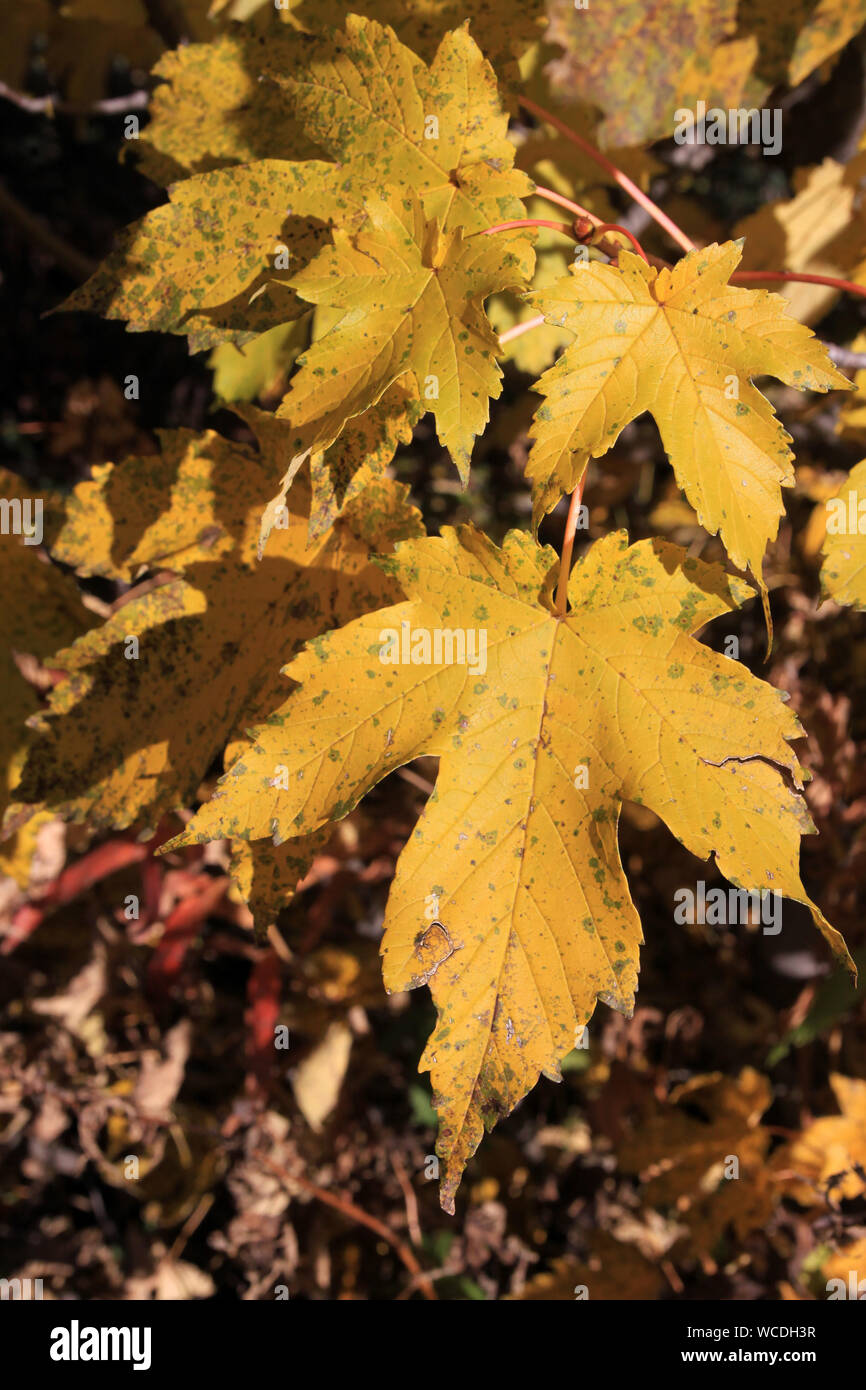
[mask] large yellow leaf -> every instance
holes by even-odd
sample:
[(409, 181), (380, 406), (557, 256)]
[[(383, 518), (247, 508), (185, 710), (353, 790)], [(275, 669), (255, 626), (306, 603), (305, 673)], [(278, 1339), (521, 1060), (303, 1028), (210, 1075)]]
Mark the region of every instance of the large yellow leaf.
[[(328, 28), (341, 28), (348, 13), (364, 15), (393, 28), (404, 43), (426, 60), (432, 59), (443, 36), (468, 20), (473, 36), (491, 62), (504, 63), (511, 57), (516, 57), (537, 37), (544, 22), (543, 0), (445, 0), (291, 0), (291, 9), (282, 11), (282, 17), (310, 32)], [(213, 12), (244, 20), (272, 0), (218, 0)]]
[(483, 301), (496, 291), (525, 284), (532, 271), (533, 253), (526, 235), (504, 239), (443, 230), (437, 221), (429, 221), (414, 197), (394, 194), (388, 202), (370, 198), (364, 218), (353, 228), (334, 227), (333, 242), (291, 280), (292, 286), (308, 302), (340, 311), (335, 326), (298, 359), (299, 368), (276, 414), (290, 422), (290, 460), (281, 491), (266, 515), (263, 530), (266, 535), (295, 471), (312, 450), (321, 451), (334, 443), (348, 420), (371, 408), (398, 379), (413, 373), (418, 395), (434, 413), (439, 440), (450, 452), (465, 484), (474, 438), (483, 431), (489, 416), (489, 401), (501, 392), (501, 370), (495, 358), (500, 346), (484, 312)]
[(866, 24), (866, 0), (808, 0), (791, 0), (781, 8), (775, 0), (759, 0), (745, 10), (740, 22), (755, 33), (760, 47), (760, 59), (756, 74), (773, 85), (785, 83), (793, 87), (799, 85), (810, 73), (837, 53)]
[(861, 610), (866, 609), (866, 458), (853, 468), (834, 496), (818, 506), (826, 518), (826, 534), (823, 547), (823, 563), (821, 573), (822, 588), (826, 594), (840, 604), (850, 605)]
[[(233, 29), (208, 43), (190, 44), (163, 55), (152, 71), (163, 80), (154, 93), (149, 122), (132, 148), (147, 175), (165, 186), (184, 175), (262, 158), (305, 159), (322, 155), (306, 119), (296, 117), (291, 93), (273, 81), (260, 81), (264, 62), (275, 76), (283, 79), (291, 69), (307, 67), (311, 50), (306, 33), (342, 28), (350, 11), (391, 26), (402, 44), (426, 64), (436, 64), (436, 50), (447, 33), (469, 20), (472, 39), (511, 87), (519, 77), (513, 60), (537, 35), (542, 9), (541, 0), (518, 4), (506, 18), (497, 0), (467, 0), (467, 4), (436, 0), (358, 0), (357, 4), (317, 3), (300, 7), (298, 22), (285, 9), (274, 13), (272, 0), (259, 0), (239, 7), (220, 7), (220, 18), (254, 19), (256, 25)], [(495, 91), (488, 72), (474, 58), (466, 73), (471, 80), (464, 91), (455, 90), (448, 98), (452, 111), (462, 104), (474, 122), (480, 98)], [(317, 54), (334, 38), (320, 35)], [(292, 24), (274, 28), (271, 21), (282, 19)], [(439, 113), (439, 103), (424, 114)], [(497, 126), (497, 139), (505, 128)]]
[(659, 541), (628, 546), (623, 532), (595, 544), (570, 577), (571, 613), (557, 618), (550, 597), (556, 556), (524, 535), (511, 532), (501, 550), (472, 528), (400, 546), (387, 564), (409, 601), (363, 618), (314, 642), (284, 672), (301, 686), (270, 718), (177, 843), (228, 836), (281, 843), (347, 814), (383, 776), (421, 754), (441, 758), (437, 787), (399, 862), (386, 913), (383, 944), (385, 984), (393, 992), (429, 983), (440, 1017), (420, 1065), (431, 1070), (441, 1123), (439, 1151), (444, 1161), (442, 1204), (452, 1210), (455, 1187), (484, 1130), (521, 1100), (541, 1072), (553, 1078), (600, 999), (627, 1014), (633, 1009), (641, 931), (618, 854), (617, 827), (622, 799), (642, 802), (658, 814), (692, 853), (715, 863), (739, 888), (773, 890), (806, 904), (835, 951), (848, 960), (843, 941), (809, 899), (797, 872), (800, 834), (813, 828), (799, 794), (802, 770), (787, 743), (802, 731), (779, 693), (689, 635), (712, 617), (735, 609), (749, 587)]
[(653, 415), (678, 482), (706, 530), (719, 533), (734, 563), (761, 578), (763, 555), (784, 511), (781, 488), (794, 483), (789, 437), (751, 378), (770, 373), (794, 388), (820, 391), (850, 387), (809, 329), (785, 316), (783, 300), (767, 291), (732, 287), (726, 282), (740, 260), (740, 245), (730, 242), (687, 254), (672, 270), (655, 270), (634, 254), (622, 252), (618, 269), (596, 263), (571, 267), (570, 277), (531, 297), (549, 321), (567, 326), (576, 338), (536, 387), (546, 398), (533, 420), (535, 440), (526, 469), (534, 485), (535, 522), (578, 485), (590, 456), (599, 457), (612, 446), (625, 425), (648, 409)]
[(272, 159), (198, 175), (172, 186), (169, 203), (154, 210), (124, 231), (118, 245), (92, 276), (63, 303), (64, 310), (86, 310), (127, 321), (128, 331), (157, 330), (189, 335), (192, 351), (229, 339), (241, 344), (308, 311), (288, 282), (328, 241), (330, 220), (358, 215), (364, 205), (364, 192), (333, 165), (321, 161), (291, 162)]
[(309, 137), (354, 174), (381, 189), (384, 184), (413, 190), (421, 197), (427, 218), (438, 217), (446, 229), (462, 227), (470, 233), (521, 214), (520, 198), (532, 189), (527, 176), (513, 168), (514, 148), (506, 134), (508, 118), (500, 100), (495, 75), (466, 27), (445, 34), (429, 67), (398, 39), (393, 30), (356, 15), (347, 16), (345, 32), (297, 38), (298, 52), (288, 66), (282, 46), (262, 41), (261, 70), (291, 97), (293, 108)]
[(184, 434), (158, 459), (132, 459), (100, 470), (94, 482), (79, 486), (68, 526), (59, 537), (55, 552), (87, 573), (129, 576), (141, 566), (173, 568), (184, 576), (131, 592), (106, 622), (57, 655), (54, 664), (69, 674), (54, 690), (15, 797), (24, 806), (46, 805), (68, 819), (87, 819), (91, 827), (124, 827), (182, 804), (194, 793), (213, 760), (223, 753), (229, 763), (242, 746), (245, 726), (268, 715), (282, 696), (281, 663), (314, 635), (399, 593), (392, 580), (369, 560), (376, 545), (388, 550), (395, 535), (419, 534), (419, 515), (406, 504), (406, 488), (383, 478), (347, 508), (325, 539), (308, 545), (309, 484), (299, 478), (291, 517), (275, 532), (266, 560), (256, 560), (260, 512), (272, 485), (272, 469), (249, 448), (207, 436), (197, 445)]
[(188, 175), (260, 159), (299, 160), (320, 157), (322, 152), (309, 140), (293, 116), (285, 94), (272, 83), (259, 82), (256, 64), (258, 45), (254, 35), (235, 30), (205, 43), (189, 44), (163, 54), (152, 73), (162, 80), (152, 95), (149, 122), (130, 149), (149, 178), (164, 186)]

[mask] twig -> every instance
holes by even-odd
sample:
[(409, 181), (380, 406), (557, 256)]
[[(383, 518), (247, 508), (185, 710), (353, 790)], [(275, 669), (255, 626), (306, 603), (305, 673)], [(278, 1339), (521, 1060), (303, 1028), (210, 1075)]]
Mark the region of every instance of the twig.
[[(428, 795), (432, 794), (435, 789), (434, 784), (412, 769), (408, 767), (401, 767), (396, 770), (398, 776), (421, 791)], [(506, 336), (502, 335), (501, 342)]]
[(649, 258), (635, 235), (625, 227), (619, 224), (601, 223), (595, 228), (596, 232), (607, 232), (618, 233), (626, 237), (631, 243), (634, 249), (644, 260), (649, 265)]
[(404, 1196), (408, 1230), (413, 1243), (416, 1247), (420, 1248), (423, 1240), (420, 1224), (417, 1198), (409, 1180), (402, 1159), (398, 1153), (392, 1151), (390, 1156), (392, 1166)]
[(562, 617), (566, 615), (568, 582), (577, 523), (586, 476), (586, 469), (580, 482), (572, 494), (566, 524), (556, 594), (555, 606), (558, 616)]
[(536, 184), (534, 194), (565, 208), (571, 211), (577, 216), (588, 219), (595, 226), (600, 225), (601, 219), (578, 203), (546, 187)]
[(0, 183), (0, 212), (4, 213), (32, 240), (48, 252), (62, 268), (78, 281), (83, 281), (89, 278), (97, 268), (95, 263), (82, 253), (70, 246), (52, 231), (12, 195), (4, 186)]
[(418, 1278), (419, 1285), (426, 1298), (437, 1302), (437, 1296), (429, 1277), (423, 1269), (412, 1251), (382, 1222), (370, 1215), (350, 1200), (327, 1191), (301, 1176), (290, 1172), (275, 1162), (265, 1153), (257, 1150), (252, 1156), (288, 1185), (295, 1184), (324, 1204), (368, 1228), (385, 1240), (391, 1246), (411, 1275)]
[(796, 272), (748, 271), (736, 271), (730, 277), (730, 283), (739, 282), (789, 282), (814, 284), (826, 286), (861, 297), (866, 298), (866, 287), (847, 280), (834, 277)]
[(89, 104), (79, 104), (71, 103), (53, 95), (38, 97), (16, 91), (0, 80), (0, 96), (31, 114), (44, 114), (50, 117), (56, 113), (81, 116), (94, 115), (121, 115), (133, 110), (146, 109), (151, 95), (147, 90), (137, 90), (123, 96), (102, 99)]
[(545, 321), (545, 316), (540, 314), (513, 326), (499, 335), (500, 345), (504, 346), (508, 342), (528, 331), (534, 328), (542, 325)]
[(694, 244), (669, 216), (662, 211), (629, 177), (592, 145), (574, 131), (558, 117), (528, 98), (520, 97), (520, 104), (538, 119), (551, 125), (580, 148), (586, 155), (606, 171), (614, 180), (635, 202), (639, 203), (668, 234), (671, 238), (687, 252), (695, 249)]
[(860, 353), (839, 345), (822, 340), (822, 344), (834, 364), (848, 371), (857, 371), (866, 369), (866, 353)]
[(575, 239), (575, 232), (572, 224), (542, 219), (518, 219), (497, 224), (485, 229), (481, 234), (490, 235), (501, 231), (522, 228), (546, 227), (561, 232), (573, 240)]

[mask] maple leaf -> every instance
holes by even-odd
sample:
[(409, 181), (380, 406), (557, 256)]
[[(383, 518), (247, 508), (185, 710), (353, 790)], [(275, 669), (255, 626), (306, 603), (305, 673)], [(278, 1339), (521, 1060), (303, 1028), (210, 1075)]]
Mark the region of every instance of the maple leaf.
[(412, 190), (421, 199), (426, 217), (439, 219), (446, 230), (462, 226), (467, 232), (480, 231), (496, 223), (522, 216), (521, 197), (532, 190), (528, 176), (513, 168), (514, 148), (506, 135), (508, 118), (500, 100), (495, 74), (465, 26), (445, 34), (429, 67), (399, 40), (393, 30), (361, 16), (349, 14), (344, 32), (299, 37), (291, 62), (286, 62), (285, 48), (266, 39), (261, 43), (261, 70), (291, 97), (294, 112), (310, 138), (354, 175), (380, 190), (386, 185)]
[(342, 0), (302, 0), (293, 7), (292, 20), (310, 31), (343, 27), (347, 9), (393, 28), (403, 42), (426, 60), (432, 59), (444, 35), (468, 21), (473, 35), (483, 52), (497, 68), (523, 52), (544, 26), (544, 7), (540, 0), (521, 0), (520, 4), (503, 5), (500, 0), (354, 0), (348, 5)]
[(261, 400), (265, 398), (281, 398), (287, 387), (290, 370), (297, 356), (309, 342), (312, 313), (267, 330), (246, 344), (227, 342), (217, 345), (210, 354), (207, 365), (213, 370), (213, 393), (216, 398), (225, 402)]
[(784, 83), (791, 87), (798, 86), (813, 71), (842, 49), (866, 22), (866, 0), (797, 0), (793, 0), (782, 9), (772, 0), (757, 0), (746, 17), (745, 28), (756, 36), (760, 49), (759, 75), (772, 86)]
[(327, 844), (331, 836), (331, 827), (323, 827), (309, 835), (295, 838), (277, 846), (265, 841), (234, 840), (229, 870), (233, 881), (250, 910), (257, 935), (263, 939), (267, 929), (293, 898), (298, 884), (308, 873), (315, 857)]
[[(487, 1128), (519, 1101), (543, 1072), (553, 1078), (599, 999), (628, 1014), (633, 1006), (641, 931), (616, 848), (621, 800), (639, 801), (657, 813), (690, 851), (703, 859), (714, 853), (720, 871), (741, 888), (771, 888), (806, 905), (835, 950), (848, 960), (843, 941), (808, 898), (797, 870), (799, 837), (813, 828), (801, 799), (784, 777), (801, 786), (801, 769), (787, 742), (800, 734), (799, 722), (776, 691), (689, 636), (711, 618), (736, 608), (749, 587), (663, 542), (628, 545), (622, 532), (597, 543), (575, 568), (568, 587), (574, 610), (563, 620), (554, 613), (550, 597), (556, 556), (521, 534), (510, 532), (501, 551), (470, 526), (435, 539), (403, 543), (385, 564), (408, 599), (318, 639), (284, 671), (302, 686), (269, 719), (176, 844), (228, 836), (279, 843), (345, 816), (386, 773), (423, 754), (441, 757), (437, 788), (400, 859), (386, 914), (383, 944), (385, 986), (393, 992), (429, 983), (440, 1018), (420, 1065), (431, 1070), (442, 1127), (443, 1203), (450, 1211), (462, 1170)], [(404, 660), (394, 666), (395, 641)]]
[(163, 187), (192, 174), (263, 159), (303, 160), (321, 157), (322, 153), (307, 137), (295, 119), (285, 96), (275, 84), (259, 82), (255, 61), (259, 43), (254, 35), (243, 30), (234, 30), (209, 42), (184, 45), (163, 55), (153, 68), (153, 76), (161, 79), (150, 98), (150, 119), (131, 150), (144, 173)]
[(648, 6), (628, 0), (606, 15), (605, 24), (587, 23), (587, 15), (568, 0), (550, 0), (548, 40), (563, 47), (565, 53), (551, 65), (551, 81), (570, 97), (578, 91), (584, 99), (597, 103), (608, 115), (600, 135), (606, 144), (625, 145), (672, 135), (672, 114), (679, 105), (685, 70), (698, 52), (712, 52), (736, 27), (737, 0), (670, 0), (663, 6)]
[(664, 6), (649, 6), (627, 0), (605, 16), (605, 24), (587, 22), (587, 15), (568, 0), (547, 0), (551, 22), (547, 38), (565, 51), (551, 66), (551, 84), (569, 98), (576, 90), (605, 110), (602, 139), (613, 146), (671, 136), (673, 112), (703, 99), (708, 107), (763, 106), (775, 86), (795, 86), (848, 43), (866, 21), (866, 0), (794, 0), (782, 9), (776, 0), (754, 0), (746, 7), (733, 0), (668, 0)]
[[(0, 615), (0, 678), (4, 699), (4, 716), (0, 733), (0, 819), (15, 795), (32, 736), (25, 722), (41, 708), (38, 690), (23, 676), (15, 658), (28, 655), (48, 663), (53, 653), (86, 631), (98, 621), (83, 606), (73, 579), (51, 564), (35, 545), (26, 544), (21, 536), (6, 534), (5, 527), (0, 539), (0, 588), (4, 597)], [(38, 829), (51, 817), (41, 816), (0, 846), (0, 874), (10, 876), (22, 887), (27, 887)], [(33, 525), (35, 500), (19, 477), (0, 468), (0, 493), (6, 504), (30, 505), (29, 523)], [(55, 498), (38, 498), (43, 505), (42, 523), (46, 538), (56, 526), (60, 508)]]
[(689, 253), (671, 270), (655, 270), (634, 254), (622, 252), (618, 269), (595, 262), (571, 267), (571, 276), (529, 298), (549, 321), (569, 327), (576, 339), (534, 387), (546, 397), (532, 425), (535, 442), (526, 468), (534, 489), (535, 523), (580, 481), (589, 457), (599, 457), (612, 446), (625, 425), (647, 410), (652, 412), (677, 481), (707, 531), (719, 533), (735, 565), (752, 571), (767, 598), (761, 575), (763, 555), (783, 513), (781, 487), (794, 483), (790, 437), (750, 378), (765, 373), (801, 390), (851, 388), (809, 329), (785, 316), (783, 300), (767, 291), (731, 287), (727, 282), (742, 254), (736, 242)]
[[(163, 55), (152, 70), (161, 81), (151, 98), (150, 119), (132, 151), (146, 174), (164, 186), (189, 174), (265, 158), (296, 160), (322, 157), (323, 149), (311, 139), (311, 128), (296, 116), (291, 93), (273, 80), (262, 80), (266, 70), (278, 78), (308, 63), (309, 39), (297, 27), (331, 32), (319, 38), (319, 53), (346, 21), (346, 5), (316, 4), (315, 10), (303, 15), (273, 10), (272, 0), (262, 0), (262, 7), (286, 23), (262, 37), (257, 26), (236, 26), (207, 43), (189, 44)], [(353, 9), (391, 27), (405, 46), (426, 63), (435, 63), (437, 49), (448, 31), (469, 20), (472, 36), (510, 90), (519, 77), (513, 59), (530, 42), (542, 16), (541, 0), (523, 4), (505, 20), (498, 0), (472, 0), (458, 4), (427, 0), (361, 0)], [(451, 103), (463, 104), (474, 117), (482, 91), (491, 91), (490, 78), (475, 62), (468, 70), (470, 89), (450, 93)], [(254, 7), (247, 7), (243, 19), (253, 13)]]
[[(179, 805), (193, 794), (214, 758), (224, 751), (228, 762), (245, 746), (245, 724), (267, 716), (284, 693), (279, 668), (286, 655), (323, 630), (398, 592), (390, 579), (369, 562), (371, 550), (396, 534), (418, 534), (420, 517), (406, 502), (406, 488), (385, 478), (349, 506), (325, 539), (308, 546), (309, 483), (299, 479), (292, 514), (276, 533), (266, 561), (256, 561), (260, 512), (272, 485), (269, 466), (250, 447), (228, 443), (211, 433), (196, 441), (183, 431), (158, 459), (133, 459), (97, 470), (95, 482), (80, 485), (54, 552), (84, 573), (130, 577), (142, 566), (169, 567), (183, 576), (132, 591), (107, 621), (55, 656), (55, 663), (68, 677), (54, 689), (15, 796), (23, 809), (10, 813), (14, 822), (42, 803), (69, 819), (87, 819), (91, 825), (121, 828)], [(130, 636), (138, 640), (137, 656), (128, 657)]]
[[(758, 1121), (772, 1102), (772, 1091), (767, 1079), (748, 1066), (735, 1079), (718, 1072), (693, 1077), (635, 1121), (631, 1135), (617, 1148), (620, 1171), (640, 1176), (643, 1202), (675, 1210), (677, 1221), (686, 1224), (691, 1249), (709, 1256), (730, 1225), (740, 1240), (765, 1223), (779, 1197), (767, 1159), (771, 1135)], [(736, 1156), (738, 1167), (734, 1175), (726, 1167), (731, 1156)]]
[[(94, 311), (108, 318), (127, 320), (128, 332), (156, 330), (188, 335), (192, 352), (228, 340), (242, 344), (309, 311), (287, 282), (329, 241), (329, 221), (359, 213), (365, 204), (363, 194), (342, 171), (323, 161), (290, 162), (272, 159), (198, 175), (171, 187), (169, 201), (126, 229), (117, 246), (93, 275), (60, 306), (62, 310)], [(281, 247), (288, 251), (286, 268), (276, 269)]]
[[(383, 478), (399, 444), (409, 444), (414, 428), (424, 413), (414, 375), (409, 373), (393, 382), (370, 409), (349, 419), (332, 445), (310, 456), (310, 477), (312, 492), (309, 513), (309, 536), (312, 541), (323, 535), (341, 514), (346, 505), (372, 484)], [(279, 416), (248, 406), (236, 406), (236, 410), (277, 458), (285, 455), (291, 434), (288, 424)], [(287, 506), (286, 497), (299, 462), (296, 456), (284, 475), (279, 493), (269, 502), (262, 520), (260, 554), (274, 524), (278, 523)]]
[(821, 578), (823, 592), (838, 603), (850, 605), (861, 610), (866, 609), (866, 460), (862, 460), (853, 468), (834, 496), (816, 509), (825, 514), (827, 529), (823, 547), (823, 559)]
[(473, 441), (488, 422), (490, 400), (501, 392), (501, 369), (495, 359), (500, 345), (484, 313), (483, 300), (500, 289), (526, 284), (533, 264), (530, 242), (521, 235), (504, 246), (498, 238), (464, 235), (460, 229), (444, 231), (437, 221), (428, 221), (416, 199), (404, 194), (387, 202), (370, 198), (364, 217), (354, 229), (334, 227), (332, 241), (290, 283), (307, 302), (336, 309), (336, 324), (298, 359), (298, 369), (276, 415), (291, 423), (291, 462), (262, 527), (265, 536), (297, 468), (313, 450), (322, 451), (334, 443), (349, 419), (371, 408), (397, 380), (412, 372), (419, 397), (433, 410), (440, 442), (450, 451), (465, 485)]
[(855, 1200), (866, 1194), (866, 1081), (837, 1074), (830, 1075), (830, 1084), (842, 1114), (834, 1116), (824, 1116), (812, 1121), (784, 1152), (788, 1169), (796, 1175), (791, 1188), (792, 1193), (803, 1205), (812, 1205), (817, 1200), (825, 1200), (835, 1204), (844, 1200)]

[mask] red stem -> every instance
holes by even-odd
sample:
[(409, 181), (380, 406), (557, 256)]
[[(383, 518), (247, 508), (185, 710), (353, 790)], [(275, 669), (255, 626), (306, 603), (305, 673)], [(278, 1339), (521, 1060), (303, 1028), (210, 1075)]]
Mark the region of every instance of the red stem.
[(730, 276), (730, 282), (740, 281), (753, 282), (798, 282), (823, 285), (866, 298), (866, 287), (846, 280), (833, 277), (794, 272), (748, 271), (737, 271)]
[(561, 232), (574, 240), (575, 236), (572, 224), (541, 219), (518, 219), (497, 224), (484, 230), (481, 234), (488, 235), (506, 230), (528, 227), (547, 227)]
[(586, 218), (596, 226), (601, 225), (601, 219), (575, 201), (548, 188), (535, 184), (535, 195), (543, 198), (567, 209), (579, 216)]
[(597, 233), (611, 232), (618, 233), (626, 237), (632, 244), (636, 252), (649, 264), (649, 260), (645, 252), (636, 237), (626, 228), (618, 224), (603, 223), (599, 223), (596, 228)]
[(578, 517), (586, 476), (586, 470), (578, 485), (572, 493), (566, 522), (555, 601), (555, 609), (558, 616), (564, 617), (567, 609), (567, 590)]
[(500, 344), (504, 345), (513, 339), (534, 328), (542, 325), (545, 321), (545, 317), (542, 313), (529, 319), (519, 323), (504, 331), (499, 337)]
[(670, 237), (687, 252), (696, 249), (692, 241), (633, 181), (599, 151), (552, 113), (525, 97), (519, 97), (520, 104), (538, 119), (551, 125), (580, 148), (585, 154), (606, 171), (623, 190), (646, 210), (659, 226), (665, 229)]

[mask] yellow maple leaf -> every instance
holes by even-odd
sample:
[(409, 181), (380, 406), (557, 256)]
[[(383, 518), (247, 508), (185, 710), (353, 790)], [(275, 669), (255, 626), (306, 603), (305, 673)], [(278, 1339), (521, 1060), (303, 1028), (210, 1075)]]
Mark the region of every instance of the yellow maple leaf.
[(309, 483), (299, 478), (292, 506), (263, 563), (256, 559), (260, 513), (272, 485), (271, 468), (252, 449), (209, 434), (197, 441), (183, 431), (160, 458), (133, 459), (100, 469), (94, 482), (80, 485), (54, 552), (84, 573), (131, 577), (143, 566), (172, 569), (182, 576), (132, 591), (105, 622), (56, 655), (54, 662), (68, 677), (51, 691), (48, 714), (41, 720), (10, 814), (15, 825), (42, 804), (69, 819), (87, 819), (92, 826), (122, 828), (182, 804), (193, 794), (215, 756), (231, 762), (245, 746), (245, 725), (267, 716), (284, 694), (280, 668), (287, 655), (322, 630), (400, 592), (369, 558), (374, 547), (389, 548), (393, 536), (419, 533), (419, 514), (408, 506), (405, 487), (384, 478), (351, 503), (324, 539), (308, 543)]
[(296, 838), (277, 846), (265, 841), (233, 841), (230, 872), (233, 883), (250, 909), (257, 934), (262, 937), (284, 907), (292, 900), (298, 884), (307, 874), (317, 853), (323, 849), (331, 837), (331, 827), (323, 827), (309, 835)]
[(312, 451), (322, 451), (334, 443), (349, 419), (371, 408), (400, 377), (412, 372), (420, 399), (434, 412), (439, 440), (449, 450), (465, 484), (472, 446), (489, 418), (489, 399), (500, 395), (502, 371), (495, 359), (500, 347), (484, 311), (483, 300), (500, 289), (525, 285), (533, 266), (532, 247), (524, 235), (506, 239), (464, 235), (460, 229), (444, 231), (438, 222), (428, 220), (416, 198), (393, 195), (388, 202), (370, 198), (363, 218), (352, 228), (334, 227), (333, 240), (290, 283), (305, 300), (339, 310), (334, 326), (298, 359), (298, 369), (276, 415), (289, 421), (290, 459), (279, 494), (270, 504), (262, 524), (266, 537), (296, 470)]
[[(527, 0), (506, 4), (501, 0), (350, 0), (291, 0), (291, 22), (301, 25), (309, 32), (331, 27), (341, 28), (348, 10), (391, 26), (406, 45), (426, 60), (432, 59), (443, 36), (468, 21), (472, 35), (491, 62), (504, 65), (512, 57), (518, 56), (538, 35), (544, 24), (544, 8), (542, 0)], [(248, 7), (252, 0), (239, 0)], [(269, 0), (256, 0), (261, 5)]]
[(599, 24), (569, 0), (548, 0), (549, 39), (565, 50), (551, 68), (552, 85), (571, 97), (576, 90), (599, 105), (608, 116), (601, 133), (608, 144), (621, 144), (671, 136), (675, 110), (703, 99), (708, 107), (763, 107), (775, 87), (799, 85), (811, 72), (839, 52), (866, 22), (866, 0), (792, 0), (783, 7), (775, 0), (752, 0), (748, 7), (733, 0), (668, 0), (663, 6), (648, 6), (635, 0), (623, 0)]
[(309, 311), (288, 282), (328, 241), (330, 220), (356, 215), (364, 209), (364, 193), (345, 173), (322, 161), (291, 162), (272, 159), (197, 175), (171, 187), (169, 201), (126, 229), (117, 246), (96, 271), (60, 308), (96, 312), (108, 318), (126, 319), (129, 332), (156, 330), (189, 335), (192, 352), (228, 340), (242, 344)]
[(826, 522), (821, 579), (823, 591), (837, 602), (866, 610), (866, 458), (855, 466), (833, 496), (816, 507), (816, 514), (824, 513)]
[[(47, 539), (56, 526), (61, 504), (53, 497), (34, 498), (24, 481), (5, 469), (0, 469), (0, 496), (3, 500), (3, 528), (0, 534), (0, 591), (4, 595), (0, 611), (0, 685), (3, 691), (3, 719), (0, 728), (0, 819), (16, 795), (20, 776), (33, 737), (25, 723), (41, 708), (38, 691), (23, 675), (14, 657), (29, 655), (49, 665), (53, 654), (96, 623), (96, 618), (83, 607), (73, 579), (51, 563), (39, 549), (14, 532), (16, 521), (15, 504), (29, 509), (20, 513), (32, 540), (38, 539), (37, 517)], [(39, 827), (52, 817), (43, 814), (0, 845), (0, 874), (11, 877), (22, 887), (27, 887)]]
[(707, 531), (719, 533), (735, 565), (750, 570), (762, 586), (762, 557), (783, 513), (781, 487), (793, 484), (793, 459), (787, 434), (751, 378), (767, 373), (803, 391), (851, 388), (809, 329), (785, 316), (783, 300), (771, 293), (732, 287), (726, 282), (740, 260), (740, 246), (730, 242), (687, 254), (672, 270), (655, 270), (634, 254), (622, 252), (618, 269), (593, 262), (571, 267), (570, 277), (529, 298), (550, 321), (568, 326), (576, 339), (535, 386), (546, 398), (536, 414), (527, 471), (533, 483), (535, 523), (580, 481), (589, 457), (599, 457), (611, 447), (626, 424), (647, 410), (652, 412), (679, 485)]
[(495, 74), (465, 26), (445, 34), (429, 67), (398, 39), (393, 30), (361, 16), (349, 14), (344, 32), (299, 37), (292, 61), (286, 64), (283, 48), (266, 40), (261, 47), (261, 71), (290, 96), (295, 116), (302, 121), (307, 135), (350, 171), (380, 191), (386, 184), (415, 191), (428, 218), (438, 218), (445, 229), (463, 227), (467, 232), (480, 231), (494, 223), (522, 216), (520, 198), (532, 190), (528, 176), (513, 168), (514, 148), (506, 136), (508, 118), (499, 96)]
[(617, 826), (622, 799), (641, 802), (660, 815), (687, 848), (702, 859), (714, 853), (719, 869), (740, 888), (771, 888), (806, 905), (833, 948), (848, 960), (843, 941), (808, 898), (798, 873), (799, 836), (812, 828), (801, 798), (785, 780), (801, 785), (801, 769), (787, 742), (800, 734), (799, 722), (776, 691), (690, 637), (708, 619), (736, 608), (749, 587), (665, 543), (646, 541), (629, 547), (622, 532), (597, 543), (574, 570), (569, 588), (573, 609), (564, 620), (554, 613), (550, 596), (556, 556), (512, 531), (501, 550), (471, 526), (435, 539), (404, 543), (385, 564), (409, 599), (316, 640), (285, 671), (302, 686), (254, 734), (255, 740), (175, 844), (226, 836), (282, 842), (344, 816), (390, 771), (423, 754), (441, 757), (437, 787), (399, 862), (386, 913), (383, 944), (385, 986), (393, 992), (429, 983), (440, 1017), (420, 1065), (431, 1072), (440, 1115), (444, 1205), (450, 1210), (461, 1173), (484, 1132), (524, 1096), (541, 1072), (553, 1078), (600, 999), (627, 1014), (633, 1009), (641, 931), (619, 858)]
[(841, 50), (866, 22), (866, 0), (809, 0), (792, 0), (781, 9), (775, 0), (758, 0), (746, 19), (746, 26), (753, 29), (759, 40), (761, 57), (760, 75), (774, 84), (785, 82), (795, 88), (813, 71)]
[(193, 174), (261, 159), (302, 160), (321, 157), (322, 153), (308, 138), (293, 116), (285, 95), (272, 83), (260, 83), (255, 65), (258, 41), (254, 34), (235, 29), (208, 42), (187, 44), (164, 54), (154, 66), (153, 75), (161, 80), (151, 96), (150, 119), (128, 153), (133, 154), (145, 174), (163, 187)]
[(803, 1204), (811, 1204), (818, 1200), (836, 1202), (844, 1200), (854, 1200), (866, 1194), (866, 1081), (837, 1074), (832, 1074), (829, 1081), (842, 1114), (817, 1118), (791, 1143), (786, 1152), (787, 1165), (794, 1177), (792, 1192)]
[(549, 0), (550, 26), (547, 38), (565, 51), (551, 66), (551, 83), (570, 96), (577, 92), (603, 109), (607, 115), (601, 134), (605, 144), (624, 145), (670, 135), (684, 71), (697, 51), (710, 52), (736, 28), (736, 0), (670, 0), (663, 6), (649, 6), (628, 0), (606, 14), (604, 23), (595, 22), (569, 0)]

